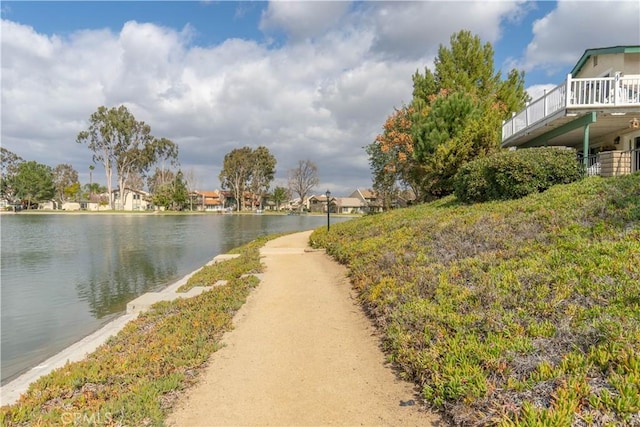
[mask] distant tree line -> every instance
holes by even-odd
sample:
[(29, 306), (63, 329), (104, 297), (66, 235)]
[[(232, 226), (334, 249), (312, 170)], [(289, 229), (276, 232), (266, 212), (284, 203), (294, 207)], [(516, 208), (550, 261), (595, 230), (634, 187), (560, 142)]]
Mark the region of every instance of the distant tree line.
[[(195, 174), (191, 171), (184, 173), (178, 168), (178, 146), (170, 140), (153, 136), (149, 125), (135, 119), (124, 105), (108, 109), (102, 105), (90, 116), (88, 128), (78, 134), (76, 142), (87, 146), (93, 153), (93, 164), (89, 165), (89, 184), (80, 185), (77, 172), (70, 164), (61, 164), (54, 168), (32, 161), (26, 161), (5, 148), (1, 148), (0, 197), (13, 203), (20, 202), (27, 208), (32, 208), (43, 202), (54, 200), (59, 203), (85, 201), (109, 205), (111, 209), (124, 208), (114, 204), (112, 181), (115, 174), (120, 200), (124, 201), (131, 190), (141, 190), (146, 185), (149, 191), (151, 202), (156, 206), (174, 210), (193, 209), (196, 186)], [(244, 146), (233, 150), (225, 155), (219, 178), (223, 189), (231, 190), (237, 211), (257, 207), (262, 210), (264, 200), (271, 199), (278, 209), (296, 193), (302, 202), (319, 181), (317, 166), (309, 160), (299, 161), (298, 166), (288, 171), (288, 187), (276, 186), (270, 194), (270, 188), (275, 175), (277, 160), (265, 146), (254, 148)], [(93, 182), (94, 164), (100, 164), (104, 167), (107, 186), (102, 186)]]
[(26, 161), (3, 146), (0, 150), (0, 161), (2, 173), (0, 179), (0, 197), (12, 203), (21, 205), (26, 209), (37, 207), (41, 202), (54, 201), (60, 205), (66, 202), (92, 201), (106, 205), (108, 200), (104, 195), (107, 191), (106, 187), (96, 183), (88, 183), (83, 186), (79, 183), (78, 172), (69, 164), (60, 164), (53, 168), (35, 161)]
[(81, 186), (78, 177), (77, 171), (70, 164), (60, 164), (54, 168), (34, 161), (26, 161), (19, 156), (4, 147), (0, 147), (0, 156), (1, 173), (0, 180), (0, 197), (12, 203), (23, 204), (25, 208), (29, 209), (45, 201), (56, 200), (59, 204), (69, 201), (79, 201), (83, 199), (88, 199), (91, 193), (98, 194), (107, 190), (97, 184)]

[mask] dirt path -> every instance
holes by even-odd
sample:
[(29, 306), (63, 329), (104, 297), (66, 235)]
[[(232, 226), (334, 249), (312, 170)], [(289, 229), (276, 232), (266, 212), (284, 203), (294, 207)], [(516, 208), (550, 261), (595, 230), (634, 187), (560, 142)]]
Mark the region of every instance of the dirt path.
[(433, 414), (419, 410), (418, 406), (401, 406), (401, 402), (416, 399), (412, 384), (398, 380), (392, 370), (386, 366), (371, 324), (353, 300), (345, 269), (322, 252), (305, 251), (310, 232), (303, 232), (272, 240), (261, 250), (266, 267), (263, 279), (234, 319), (235, 329), (223, 337), (226, 346), (212, 356), (199, 384), (187, 391), (166, 423), (173, 426), (249, 425), (294, 426), (354, 425), (395, 425), (427, 426), (439, 420)]

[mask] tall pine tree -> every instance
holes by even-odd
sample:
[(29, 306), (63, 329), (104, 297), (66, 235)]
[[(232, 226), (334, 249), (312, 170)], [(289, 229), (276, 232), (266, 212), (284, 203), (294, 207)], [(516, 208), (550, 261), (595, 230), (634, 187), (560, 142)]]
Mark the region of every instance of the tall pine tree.
[(469, 161), (497, 150), (500, 142), (500, 124), (510, 113), (523, 107), (527, 97), (524, 87), (524, 73), (511, 69), (506, 80), (502, 80), (500, 71), (494, 71), (494, 52), (490, 43), (482, 44), (480, 38), (467, 31), (461, 31), (451, 36), (450, 47), (440, 46), (433, 71), (426, 68), (424, 74), (417, 71), (413, 76), (414, 91), (411, 106), (413, 110), (411, 135), (414, 143), (414, 155), (424, 169), (423, 194), (438, 197), (451, 193), (453, 189), (451, 180), (460, 166)]

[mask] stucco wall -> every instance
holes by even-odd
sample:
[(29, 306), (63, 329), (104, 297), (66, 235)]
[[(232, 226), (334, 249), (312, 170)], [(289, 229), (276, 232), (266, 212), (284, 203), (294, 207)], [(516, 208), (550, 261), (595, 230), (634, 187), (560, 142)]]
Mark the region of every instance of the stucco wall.
[[(616, 71), (624, 72), (625, 62), (624, 54), (620, 53), (618, 54), (613, 54), (595, 55), (590, 57), (580, 71), (577, 76), (572, 76), (575, 78), (584, 78), (601, 77), (608, 73), (612, 76), (614, 75)], [(593, 64), (597, 61), (597, 65)]]
[(624, 58), (624, 72), (625, 76), (634, 75), (640, 75), (640, 53), (627, 53)]

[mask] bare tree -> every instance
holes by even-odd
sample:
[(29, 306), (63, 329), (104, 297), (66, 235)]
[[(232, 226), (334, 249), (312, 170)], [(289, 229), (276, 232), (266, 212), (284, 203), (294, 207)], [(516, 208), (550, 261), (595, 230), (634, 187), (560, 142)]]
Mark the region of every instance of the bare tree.
[[(183, 175), (183, 178), (188, 192), (189, 198), (190, 210), (193, 211), (193, 193), (198, 189), (199, 183), (197, 179), (195, 171), (193, 168), (189, 168)], [(203, 205), (204, 203), (204, 195), (203, 197)]]
[(147, 187), (150, 193), (154, 193), (160, 188), (165, 185), (172, 183), (175, 178), (175, 172), (170, 169), (163, 169), (156, 167), (154, 173), (147, 177)]
[(298, 167), (290, 170), (289, 171), (288, 185), (292, 194), (297, 194), (300, 199), (299, 211), (301, 211), (305, 199), (309, 192), (319, 183), (318, 170), (317, 166), (309, 160), (298, 161)]

